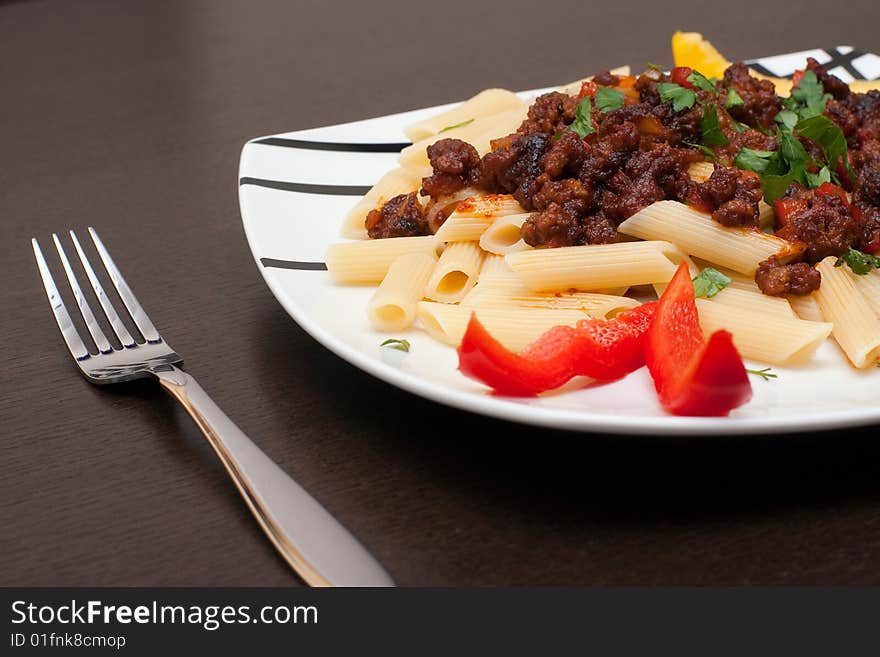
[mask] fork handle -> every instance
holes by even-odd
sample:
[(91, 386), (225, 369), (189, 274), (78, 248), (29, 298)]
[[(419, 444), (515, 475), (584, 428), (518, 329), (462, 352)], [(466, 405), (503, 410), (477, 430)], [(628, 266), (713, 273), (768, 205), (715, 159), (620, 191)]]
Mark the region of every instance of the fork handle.
[(152, 369), (162, 386), (182, 404), (202, 431), (226, 469), (256, 519), (273, 544), (294, 570), (309, 586), (394, 586), (393, 582), (383, 568), (339, 522), (246, 436), (210, 398), (192, 376), (172, 365), (162, 365)]

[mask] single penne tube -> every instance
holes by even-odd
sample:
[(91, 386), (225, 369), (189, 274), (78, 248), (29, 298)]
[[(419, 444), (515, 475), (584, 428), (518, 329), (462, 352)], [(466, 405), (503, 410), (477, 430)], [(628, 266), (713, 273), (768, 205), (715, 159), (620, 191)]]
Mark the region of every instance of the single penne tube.
[(416, 304), (422, 300), (426, 284), (438, 259), (434, 253), (423, 253), (415, 252), (402, 255), (395, 259), (367, 306), (367, 314), (372, 326), (378, 331), (398, 331), (408, 328), (416, 319)]
[(332, 244), (327, 250), (326, 261), (329, 274), (336, 284), (378, 284), (383, 280), (392, 264), (399, 256), (410, 253), (436, 254), (438, 245), (434, 236), (419, 236), (364, 240)]
[(476, 310), (458, 305), (423, 301), (418, 304), (417, 315), (422, 325), (429, 334), (436, 339), (456, 347), (460, 344), (465, 332), (472, 313), (476, 312), (477, 317), (494, 338), (507, 348), (516, 351), (520, 351), (541, 335), (555, 326), (576, 324), (580, 320), (589, 319), (588, 315), (578, 310), (512, 307), (487, 307)]
[(485, 116), (509, 110), (522, 108), (525, 104), (516, 94), (507, 90), (494, 88), (484, 90), (464, 102), (460, 105), (451, 109), (418, 122), (405, 128), (404, 132), (411, 141), (416, 142), (437, 134), (446, 129), (468, 121), (475, 120)]
[(458, 203), (455, 210), (446, 219), (437, 231), (436, 236), (438, 240), (443, 242), (464, 241), (477, 241), (492, 223), (498, 218), (523, 213), (523, 208), (511, 195), (503, 194), (491, 194), (467, 199)]
[(732, 335), (734, 345), (744, 358), (777, 365), (801, 363), (807, 360), (832, 331), (832, 324), (823, 322), (813, 322), (766, 312), (761, 309), (749, 310), (706, 299), (696, 299), (703, 334), (708, 336), (718, 330), (728, 330)]
[(598, 319), (609, 319), (623, 311), (642, 305), (637, 300), (627, 297), (593, 293), (567, 293), (545, 294), (531, 292), (520, 283), (510, 279), (495, 279), (478, 283), (461, 301), (461, 306), (475, 309), (505, 307), (540, 308), (578, 310)]
[(876, 270), (872, 270), (864, 275), (855, 275), (853, 279), (858, 290), (865, 297), (875, 314), (880, 314), (880, 271)]
[(875, 363), (880, 349), (880, 321), (866, 298), (859, 290), (855, 281), (856, 275), (851, 273), (846, 266), (835, 267), (836, 257), (829, 256), (816, 265), (822, 277), (821, 285), (814, 295), (824, 317), (833, 324), (833, 333), (834, 337), (853, 365), (858, 368), (863, 368)]
[(668, 282), (674, 274), (678, 264), (686, 258), (685, 254), (672, 244), (664, 241), (643, 241), (622, 243), (527, 250), (506, 255), (506, 260), (512, 269), (521, 276), (525, 284), (533, 291), (561, 291), (573, 289), (581, 291), (594, 291), (606, 288)]
[(447, 245), (434, 268), (425, 288), (425, 297), (432, 300), (450, 304), (458, 303), (477, 282), (484, 255), (477, 242), (452, 242)]
[(645, 208), (623, 222), (617, 229), (622, 233), (648, 240), (672, 240), (684, 252), (745, 274), (754, 274), (759, 263), (776, 254), (783, 263), (801, 253), (804, 247), (754, 229), (726, 227), (716, 222), (708, 215), (697, 211), (677, 201), (659, 201)]
[(483, 264), (478, 279), (478, 283), (500, 278), (513, 279), (521, 284), (520, 276), (510, 268), (503, 256), (489, 253), (484, 256)]
[(431, 174), (431, 168), (421, 170), (417, 168), (405, 169), (399, 167), (388, 171), (346, 215), (342, 225), (341, 236), (352, 239), (363, 239), (367, 237), (365, 222), (367, 214), (372, 210), (381, 206), (390, 199), (398, 195), (418, 191), (421, 186), (421, 179)]
[(758, 292), (740, 289), (728, 286), (709, 299), (714, 303), (721, 304), (736, 309), (740, 309), (745, 312), (759, 312), (781, 317), (794, 319), (798, 318), (787, 298), (770, 296)]
[(481, 248), (490, 253), (502, 255), (533, 248), (524, 242), (521, 236), (521, 229), (522, 225), (531, 213), (519, 213), (497, 218), (488, 226), (479, 238)]
[(401, 151), (399, 161), (401, 167), (410, 168), (418, 168), (431, 167), (427, 152), (427, 147), (442, 139), (449, 138), (459, 139), (472, 145), (481, 156), (490, 150), (490, 140), (505, 136), (515, 131), (526, 117), (526, 111), (523, 107), (481, 117), (472, 121), (431, 136), (416, 142)]
[[(584, 78), (562, 85), (557, 89), (559, 92), (566, 93), (570, 95), (578, 94), (580, 92), (582, 84), (587, 81), (592, 80), (593, 76)], [(609, 70), (612, 74), (620, 76), (627, 76), (631, 74), (631, 69), (628, 65)]]
[(817, 303), (813, 294), (806, 295), (789, 295), (787, 298), (791, 307), (797, 316), (801, 319), (819, 322), (825, 321), (820, 308)]

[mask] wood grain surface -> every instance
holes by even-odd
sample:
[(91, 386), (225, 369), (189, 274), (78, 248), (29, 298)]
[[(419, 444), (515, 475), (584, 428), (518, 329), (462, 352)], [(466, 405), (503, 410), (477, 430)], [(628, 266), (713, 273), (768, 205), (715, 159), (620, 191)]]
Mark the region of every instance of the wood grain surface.
[(615, 64), (670, 63), (669, 36), (676, 27), (703, 31), (731, 58), (744, 58), (841, 43), (877, 51), (878, 3), (683, 2), (416, 2), (48, 1), (0, 2), (0, 127), (0, 333), (5, 361), (0, 384), (0, 585), (300, 585), (260, 532), (198, 431), (177, 404), (147, 382), (105, 390), (88, 385), (77, 373), (51, 318), (28, 244), (35, 235), (48, 247), (51, 231), (96, 226), (152, 318), (208, 392), (249, 435), (347, 525), (404, 585), (879, 584), (880, 580), (880, 440), (876, 426), (833, 433), (762, 437), (636, 438), (555, 432), (482, 418), (416, 398), (365, 375), (319, 346), (290, 319), (265, 287), (247, 248), (238, 212), (236, 178), (241, 145), (254, 136), (342, 122), (463, 98), (484, 87), (531, 88), (569, 80)]

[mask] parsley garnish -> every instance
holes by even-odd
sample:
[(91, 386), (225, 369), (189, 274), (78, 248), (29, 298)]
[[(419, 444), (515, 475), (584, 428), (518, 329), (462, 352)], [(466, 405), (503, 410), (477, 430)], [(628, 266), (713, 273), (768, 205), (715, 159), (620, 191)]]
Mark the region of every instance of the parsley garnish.
[(773, 373), (771, 368), (767, 367), (759, 370), (746, 369), (746, 372), (752, 374), (756, 375), (762, 378), (766, 381), (772, 378), (777, 378), (777, 374)]
[(655, 63), (649, 62), (646, 65), (648, 69), (651, 69), (663, 72), (666, 70), (666, 67), (660, 65)]
[(776, 122), (790, 130), (793, 130), (797, 124), (799, 120), (798, 114), (794, 111), (790, 110), (783, 110), (778, 112), (774, 118)]
[(710, 92), (715, 92), (716, 90), (714, 82), (714, 79), (709, 79), (694, 69), (687, 79), (688, 82), (699, 89)]
[(709, 146), (719, 146), (726, 145), (730, 142), (721, 130), (716, 107), (713, 105), (705, 105), (701, 120), (702, 142)]
[(607, 87), (601, 87), (596, 92), (594, 100), (597, 108), (600, 112), (605, 113), (618, 109), (624, 105), (624, 94), (618, 90)]
[(476, 119), (472, 118), (460, 123), (442, 128), (437, 134), (441, 133), (458, 128), (463, 127), (473, 122)]
[(389, 348), (394, 349), (405, 352), (409, 352), (410, 348), (410, 344), (408, 340), (402, 339), (391, 338), (382, 342), (380, 346)]
[(700, 151), (708, 157), (713, 160), (718, 160), (717, 156), (713, 150), (707, 146), (697, 143), (686, 141), (681, 142)]
[(762, 175), (770, 165), (770, 160), (776, 155), (776, 151), (757, 150), (743, 147), (737, 154), (734, 159), (734, 163), (738, 168), (752, 171)]
[(731, 87), (728, 92), (725, 102), (725, 108), (729, 109), (738, 106), (744, 105), (744, 102), (742, 98), (738, 93), (735, 88)]
[(717, 294), (731, 283), (732, 279), (713, 268), (707, 267), (700, 272), (693, 280), (695, 292), (695, 296), (699, 297), (710, 298)]
[(812, 173), (807, 170), (804, 174), (805, 178), (809, 186), (813, 188), (819, 187), (822, 184), (831, 181), (831, 175), (828, 167), (822, 167), (818, 173)]
[(569, 125), (569, 129), (573, 131), (582, 138), (596, 131), (592, 124), (591, 116), (591, 101), (590, 97), (586, 97), (581, 100), (576, 109), (574, 121)]
[(790, 97), (783, 100), (784, 109), (796, 112), (800, 120), (806, 119), (824, 114), (827, 101), (832, 98), (831, 94), (826, 94), (814, 71), (807, 70), (804, 74), (798, 86), (793, 88)]
[(853, 272), (858, 275), (866, 275), (873, 269), (880, 269), (880, 258), (854, 249), (850, 247), (847, 252), (840, 256), (835, 263), (834, 267), (840, 267), (845, 262)]
[(849, 173), (855, 178), (848, 161), (846, 139), (840, 127), (824, 115), (818, 115), (799, 121), (795, 128), (799, 135), (810, 139), (818, 144), (822, 149), (827, 165), (835, 179), (837, 166), (842, 160)]
[(684, 109), (693, 107), (696, 100), (696, 96), (695, 92), (691, 90), (674, 83), (668, 83), (662, 82), (657, 84), (658, 92), (662, 101), (667, 102), (672, 101), (674, 111), (678, 112)]

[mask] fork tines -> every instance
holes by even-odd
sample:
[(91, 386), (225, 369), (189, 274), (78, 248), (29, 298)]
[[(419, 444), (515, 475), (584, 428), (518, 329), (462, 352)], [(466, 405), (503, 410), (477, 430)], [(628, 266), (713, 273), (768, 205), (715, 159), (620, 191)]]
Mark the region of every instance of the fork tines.
[[(79, 361), (89, 358), (90, 353), (73, 322), (56, 285), (37, 240), (32, 238), (32, 244), (41, 277), (56, 320), (71, 354)], [(88, 231), (106, 271), (133, 322), (147, 343), (161, 343), (161, 338), (139, 303), (106, 249), (96, 231), (89, 226)], [(98, 322), (84, 294), (58, 235), (53, 233), (52, 237), (74, 298), (86, 327), (99, 353), (108, 354), (117, 350), (110, 342)], [(113, 331), (123, 348), (135, 348), (138, 343), (121, 319), (104, 289), (75, 233), (71, 230), (70, 235), (80, 261), (96, 297)]]

